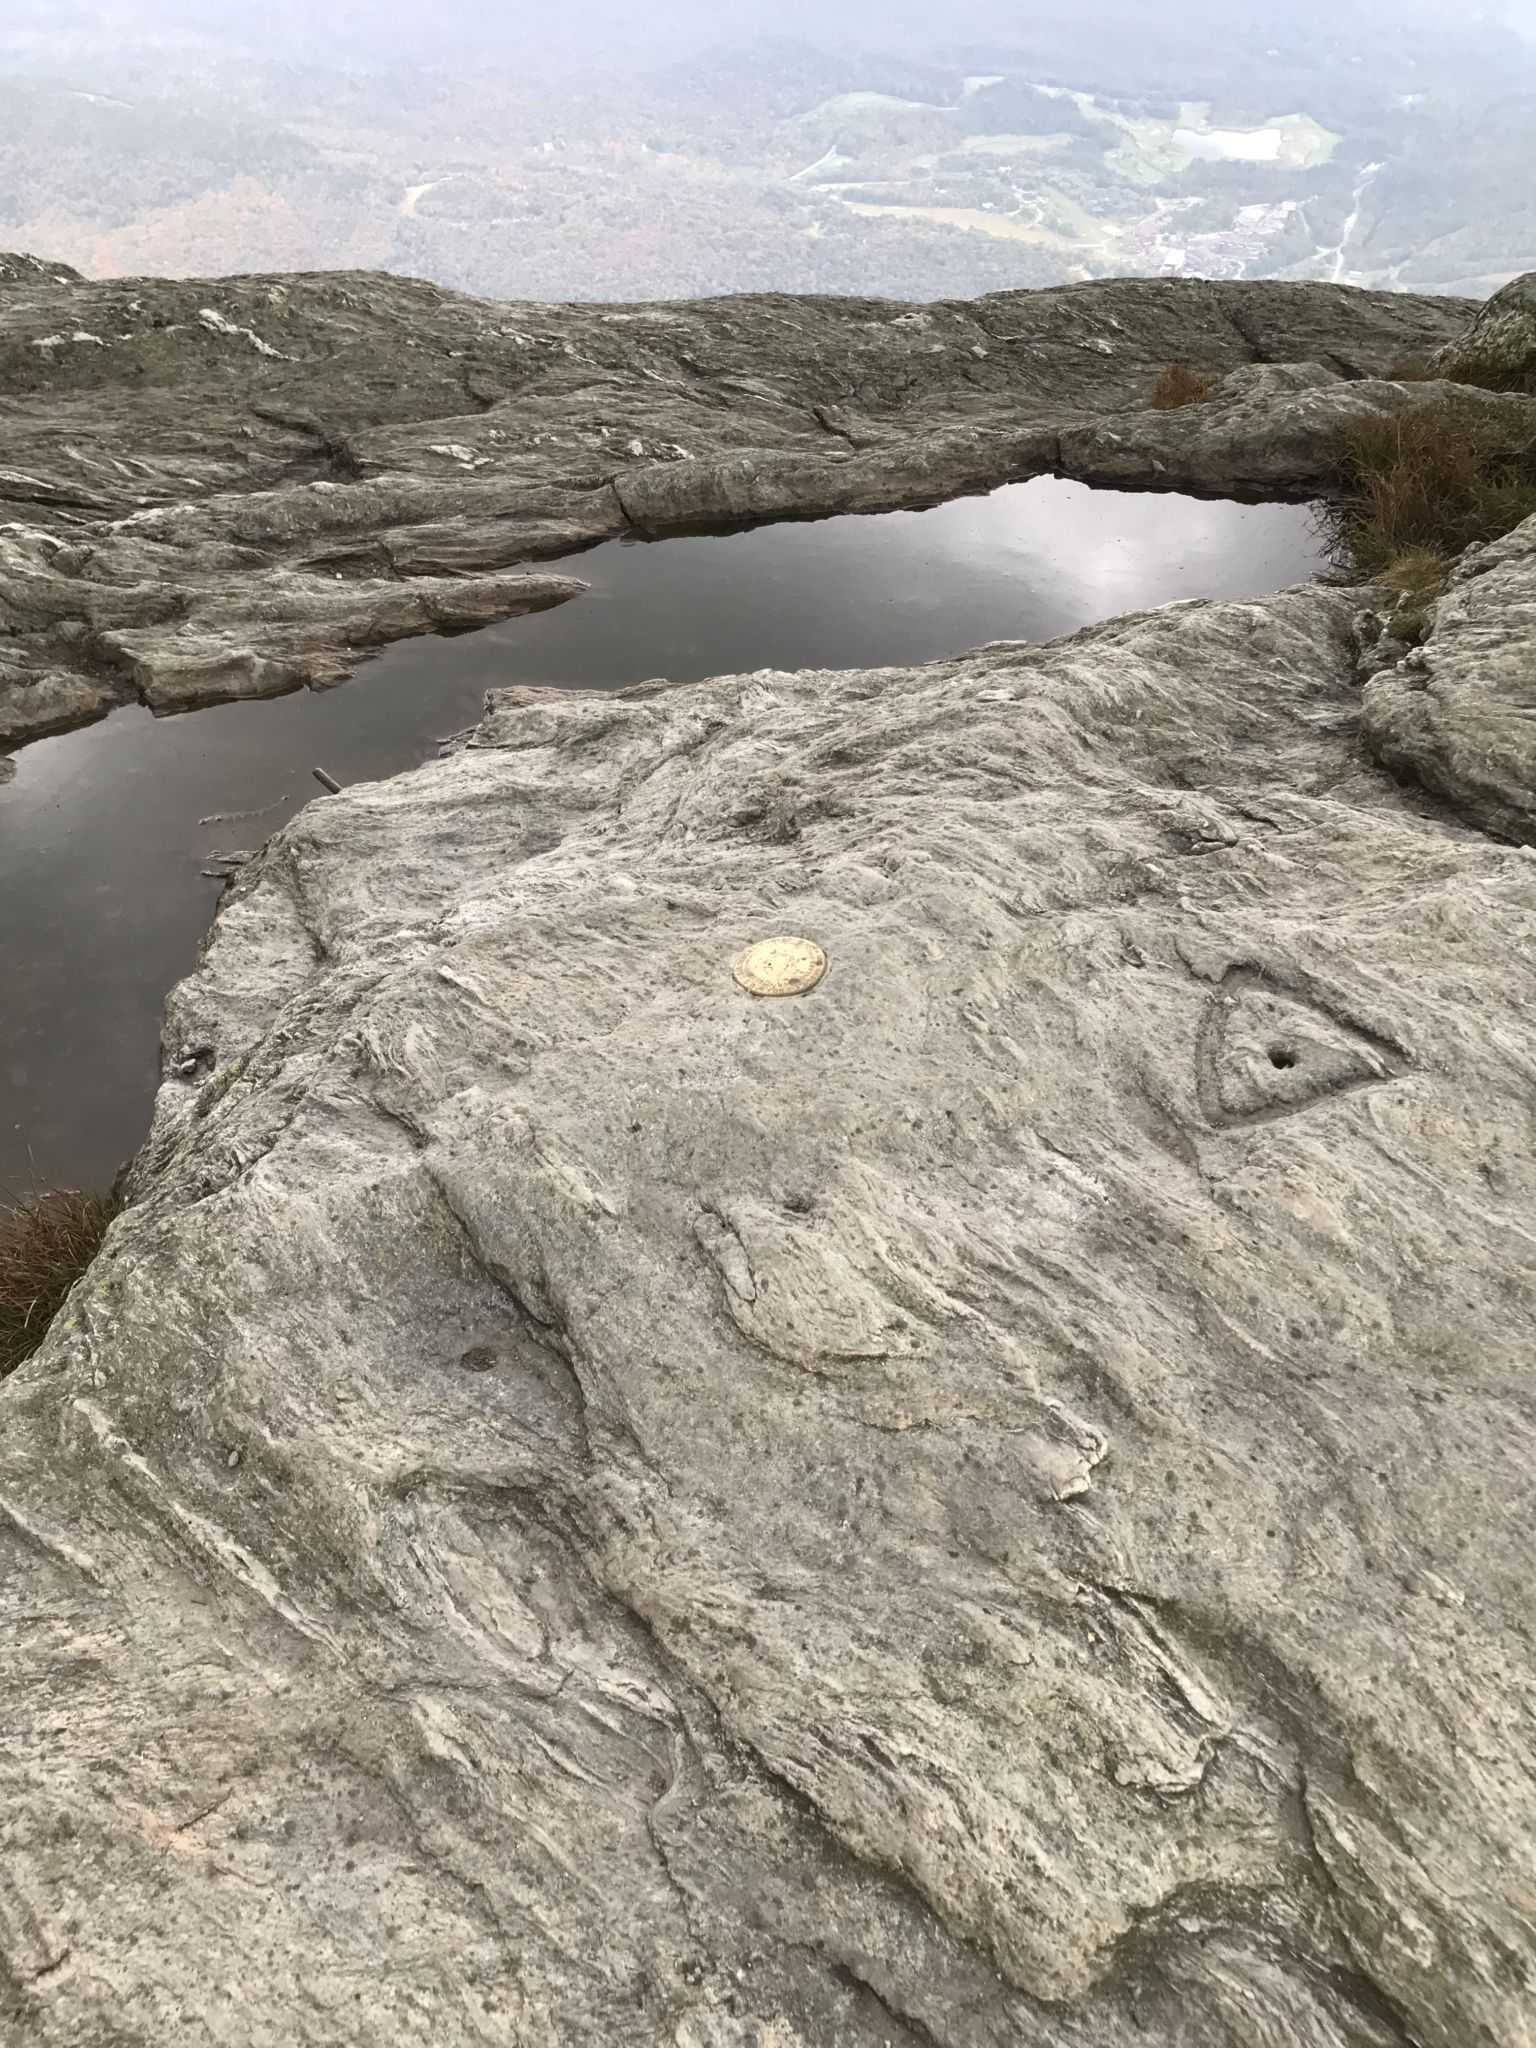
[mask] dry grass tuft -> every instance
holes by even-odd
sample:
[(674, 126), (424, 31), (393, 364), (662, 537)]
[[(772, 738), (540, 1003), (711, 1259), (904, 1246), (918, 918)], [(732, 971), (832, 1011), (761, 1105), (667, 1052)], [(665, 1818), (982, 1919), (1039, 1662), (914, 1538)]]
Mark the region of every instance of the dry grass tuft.
[(36, 1351), (75, 1280), (83, 1273), (97, 1250), (114, 1210), (110, 1199), (61, 1188), (0, 1207), (0, 1380)]
[(1170, 410), (1207, 399), (1215, 389), (1219, 379), (1215, 373), (1201, 370), (1185, 364), (1170, 364), (1161, 371), (1153, 387), (1148, 401), (1151, 409)]
[(1530, 352), (1502, 357), (1490, 351), (1479, 351), (1474, 345), (1448, 352), (1446, 365), (1438, 374), (1456, 382), (1492, 391), (1536, 396), (1536, 355)]
[(1389, 615), (1392, 634), (1399, 639), (1415, 645), (1424, 639), (1432, 622), (1432, 607), (1443, 592), (1455, 559), (1430, 547), (1414, 547), (1395, 558), (1376, 578), (1377, 587), (1392, 598)]
[(1519, 448), (1488, 423), (1470, 416), (1453, 401), (1393, 415), (1374, 415), (1357, 420), (1345, 431), (1341, 460), (1346, 493), (1320, 510), (1323, 543), (1336, 569), (1352, 582), (1375, 582), (1397, 593), (1407, 609), (1420, 611), (1437, 596), (1452, 563), (1466, 548), (1496, 539), (1536, 512), (1536, 457), (1531, 446)]
[(1435, 358), (1410, 357), (1397, 361), (1383, 373), (1388, 382), (1420, 382), (1440, 380), (1497, 392), (1536, 395), (1536, 368), (1529, 356), (1512, 353), (1506, 358), (1468, 343), (1437, 352)]
[(1452, 564), (1451, 558), (1431, 547), (1413, 547), (1398, 556), (1376, 578), (1380, 586), (1399, 597), (1423, 603), (1437, 598), (1443, 589)]

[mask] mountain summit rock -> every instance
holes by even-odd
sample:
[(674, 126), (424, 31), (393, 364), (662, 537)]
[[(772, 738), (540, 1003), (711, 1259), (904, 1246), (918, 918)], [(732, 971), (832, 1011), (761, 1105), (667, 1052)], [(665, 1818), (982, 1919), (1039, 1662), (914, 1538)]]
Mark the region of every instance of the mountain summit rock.
[[(1361, 593), (1315, 584), (1240, 603), (1192, 602), (908, 669), (740, 675), (608, 694), (507, 690), (443, 759), (315, 802), (237, 872), (195, 973), (171, 997), (157, 1116), (103, 1250), (39, 1352), (0, 1391), (0, 2037), (45, 2048), (156, 2041), (458, 2048), (1456, 2048), (1535, 2041), (1531, 1332), (1536, 1324), (1533, 786), (1519, 683), (1536, 662), (1536, 520), (1462, 564), (1413, 658), (1392, 659)], [(423, 288), (341, 279), (189, 287), (168, 335), (97, 319), (102, 345), (8, 343), (28, 376), (1, 580), (15, 652), (94, 688), (127, 646), (154, 688), (195, 634), (297, 667), (341, 640), (298, 596), (336, 577), (362, 609), (419, 578), (508, 577), (564, 539), (921, 499), (1019, 467), (1302, 492), (1325, 424), (1424, 396), (1379, 374), (1465, 314), (1335, 290), (1108, 285), (930, 309), (763, 301), (631, 309), (474, 309)], [(746, 949), (791, 934), (826, 963), (793, 999), (762, 1000), (735, 973)], [(1211, 403), (1163, 415), (1136, 404), (1157, 354), (1205, 360), (1225, 378)], [(127, 475), (81, 469), (74, 418), (111, 416)], [(252, 392), (285, 374), (314, 424), (261, 425)]]
[[(654, 306), (527, 306), (476, 300), (409, 279), (358, 274), (83, 283), (58, 267), (10, 257), (0, 269), (0, 388), (7, 405), (0, 475), (0, 746), (86, 721), (136, 697), (158, 711), (337, 682), (373, 649), (412, 634), (482, 622), (580, 595), (580, 582), (538, 565), (598, 541), (913, 505), (1054, 471), (1086, 481), (1257, 495), (1313, 495), (1331, 462), (1338, 422), (1360, 408), (1426, 402), (1422, 393), (1372, 394), (1362, 382), (1463, 333), (1472, 303), (1318, 285), (1123, 280), (916, 307), (888, 300), (751, 297)], [(1160, 370), (1185, 359), (1227, 380), (1209, 407), (1146, 412)]]
[(1466, 335), (1443, 346), (1434, 359), (1437, 368), (1451, 379), (1473, 366), (1481, 379), (1495, 381), (1504, 388), (1536, 395), (1536, 271), (1511, 280), (1483, 304)]

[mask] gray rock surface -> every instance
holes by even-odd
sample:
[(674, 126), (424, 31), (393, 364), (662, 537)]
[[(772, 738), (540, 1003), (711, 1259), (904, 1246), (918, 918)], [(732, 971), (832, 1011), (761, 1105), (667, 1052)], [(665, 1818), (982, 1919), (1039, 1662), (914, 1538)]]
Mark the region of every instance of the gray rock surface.
[(1466, 334), (1442, 346), (1433, 359), (1442, 374), (1453, 379), (1469, 374), (1506, 389), (1536, 393), (1536, 272), (1528, 272), (1509, 281), (1481, 307)]
[[(1112, 281), (918, 308), (887, 301), (747, 297), (679, 305), (554, 307), (484, 303), (407, 279), (354, 275), (83, 283), (61, 266), (0, 257), (0, 746), (91, 719), (136, 696), (156, 710), (339, 681), (372, 646), (440, 624), (504, 615), (572, 595), (575, 584), (531, 575), (526, 566), (621, 534), (666, 535), (768, 519), (917, 505), (1054, 470), (1083, 480), (1252, 496), (1314, 495), (1333, 472), (1337, 425), (1360, 410), (1434, 403), (1434, 389), (1374, 382), (1402, 359), (1462, 334), (1472, 303), (1311, 284)], [(1144, 410), (1158, 371), (1173, 360), (1230, 373), (1211, 402), (1168, 414)], [(1531, 402), (1482, 394), (1473, 402), (1518, 426)]]
[(1362, 729), (1366, 746), (1386, 767), (1452, 799), (1459, 813), (1502, 838), (1536, 846), (1536, 519), (1530, 519), (1510, 534), (1461, 558), (1435, 611), (1435, 627), (1426, 642), (1369, 682), (1364, 692)]
[[(1359, 596), (1309, 587), (1253, 603), (1183, 605), (917, 669), (745, 676), (604, 698), (505, 692), (466, 745), (410, 775), (315, 802), (241, 872), (167, 1027), (173, 1066), (126, 1210), (43, 1351), (0, 1396), (0, 2037), (33, 2048), (185, 2042), (610, 2048), (1528, 2048), (1536, 2040), (1531, 1333), (1536, 1326), (1536, 858), (1465, 828), (1361, 754)], [(1531, 670), (1536, 624), (1517, 604), (1477, 606), (1536, 551), (1528, 528), (1448, 599), (1427, 653), (1449, 719), (1474, 641), (1491, 676)], [(831, 967), (812, 994), (759, 1001), (733, 983), (737, 950), (779, 932), (819, 941)]]

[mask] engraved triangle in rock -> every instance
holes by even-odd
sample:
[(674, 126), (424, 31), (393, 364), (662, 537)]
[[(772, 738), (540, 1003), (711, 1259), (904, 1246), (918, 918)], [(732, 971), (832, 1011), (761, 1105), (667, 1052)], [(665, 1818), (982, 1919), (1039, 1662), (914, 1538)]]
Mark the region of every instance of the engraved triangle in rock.
[(1208, 1012), (1198, 1057), (1200, 1102), (1210, 1122), (1226, 1125), (1263, 1121), (1301, 1111), (1321, 1100), (1399, 1075), (1407, 1062), (1384, 1040), (1340, 1018), (1316, 1001), (1278, 988), (1249, 971), (1236, 970), (1225, 979)]

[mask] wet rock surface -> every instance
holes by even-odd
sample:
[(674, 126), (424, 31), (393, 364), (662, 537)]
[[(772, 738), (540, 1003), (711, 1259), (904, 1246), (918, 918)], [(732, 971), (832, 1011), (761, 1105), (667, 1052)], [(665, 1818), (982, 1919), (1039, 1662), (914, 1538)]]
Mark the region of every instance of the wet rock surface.
[[(1309, 284), (1111, 281), (922, 307), (878, 300), (747, 297), (675, 305), (550, 307), (482, 302), (407, 279), (366, 275), (80, 282), (64, 266), (0, 257), (0, 746), (81, 723), (137, 697), (157, 711), (338, 681), (375, 646), (412, 633), (466, 626), (576, 596), (580, 580), (528, 566), (619, 535), (661, 537), (781, 518), (914, 506), (1050, 471), (1092, 482), (1247, 496), (1312, 496), (1332, 473), (1338, 422), (1363, 409), (1432, 403), (1432, 394), (1374, 381), (1407, 356), (1456, 339), (1476, 309), (1470, 302)], [(1168, 414), (1144, 410), (1159, 369), (1173, 360), (1229, 374), (1209, 402)], [(1499, 413), (1523, 402), (1485, 393), (1473, 402)]]
[[(1361, 681), (1384, 759), (1395, 669), (1375, 671), (1360, 596), (1311, 587), (1248, 603), (1171, 605), (1042, 645), (996, 644), (930, 667), (751, 675), (605, 697), (508, 691), (458, 751), (411, 774), (316, 801), (237, 874), (200, 969), (171, 1002), (168, 1075), (126, 1210), (45, 1348), (0, 1397), (1, 2033), (46, 2048), (197, 2033), (234, 2042), (664, 2044), (669, 2048), (1446, 2048), (1531, 2042), (1536, 1803), (1530, 1736), (1536, 1170), (1531, 1145), (1536, 860), (1472, 829), (1361, 749)], [(1536, 625), (1492, 596), (1536, 548), (1528, 530), (1452, 593), (1426, 647), (1438, 716), (1462, 716), (1472, 634), (1492, 679), (1529, 662)], [(756, 997), (735, 976), (747, 947), (789, 936), (825, 950), (826, 972), (802, 995)]]

